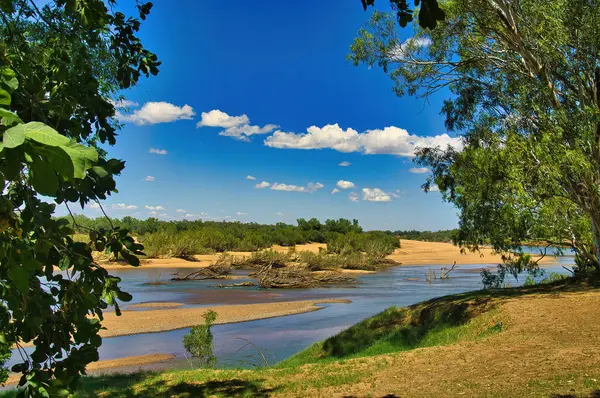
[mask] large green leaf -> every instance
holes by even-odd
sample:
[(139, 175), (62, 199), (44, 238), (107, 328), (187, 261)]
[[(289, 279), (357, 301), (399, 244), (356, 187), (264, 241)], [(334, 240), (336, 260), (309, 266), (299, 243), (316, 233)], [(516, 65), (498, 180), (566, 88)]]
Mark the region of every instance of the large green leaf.
[(25, 140), (25, 133), (23, 128), (24, 124), (20, 124), (16, 126), (9, 129), (5, 131), (3, 137), (3, 141), (4, 147), (9, 148), (14, 148), (18, 146), (22, 145)]
[(30, 139), (39, 143), (50, 146), (61, 146), (68, 145), (72, 142), (70, 139), (60, 134), (55, 130), (49, 126), (43, 123), (39, 122), (32, 122), (25, 124), (23, 128), (26, 138)]
[(74, 177), (74, 163), (69, 155), (62, 147), (44, 146), (32, 147), (35, 151), (54, 168), (59, 175), (68, 181)]
[(34, 158), (30, 171), (30, 180), (35, 190), (44, 195), (51, 196), (55, 195), (58, 188), (58, 179), (54, 170), (50, 164), (42, 160)]
[(96, 151), (93, 147), (86, 147), (79, 144), (71, 143), (71, 144), (59, 147), (68, 154), (72, 161), (74, 168), (74, 178), (85, 178), (85, 172), (96, 164), (98, 160), (98, 155)]
[(12, 282), (15, 286), (21, 293), (26, 294), (28, 290), (29, 282), (29, 274), (26, 269), (15, 264), (10, 267), (8, 271), (8, 275)]
[(2, 120), (2, 124), (6, 126), (9, 126), (15, 123), (23, 123), (21, 119), (20, 119), (18, 115), (4, 108), (0, 108), (0, 117)]

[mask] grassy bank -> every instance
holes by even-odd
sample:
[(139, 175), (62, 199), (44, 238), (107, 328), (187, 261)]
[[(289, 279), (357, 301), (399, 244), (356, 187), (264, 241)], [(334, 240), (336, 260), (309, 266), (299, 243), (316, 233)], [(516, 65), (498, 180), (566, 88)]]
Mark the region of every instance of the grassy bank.
[(516, 396), (591, 397), (600, 392), (600, 359), (598, 355), (600, 319), (597, 314), (600, 292), (598, 283), (578, 283), (568, 280), (546, 285), (475, 292), (449, 296), (421, 303), (405, 308), (391, 308), (307, 349), (272, 368), (252, 370), (204, 370), (174, 371), (157, 374), (140, 372), (135, 374), (85, 378), (77, 397), (130, 397), (173, 396), (179, 397), (228, 396), (264, 397), (269, 396), (383, 396), (387, 394), (416, 397), (445, 396), (476, 396), (497, 397)]

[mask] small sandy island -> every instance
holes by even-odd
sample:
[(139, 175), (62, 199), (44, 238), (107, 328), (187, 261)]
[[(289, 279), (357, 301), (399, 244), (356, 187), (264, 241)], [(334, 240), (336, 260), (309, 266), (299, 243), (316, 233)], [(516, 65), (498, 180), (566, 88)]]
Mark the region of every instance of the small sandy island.
[(217, 312), (216, 324), (225, 324), (277, 317), (315, 311), (322, 309), (316, 304), (335, 303), (351, 303), (346, 299), (325, 299), (321, 300), (312, 300), (266, 303), (215, 306), (195, 308), (181, 308), (155, 309), (147, 311), (122, 311), (122, 315), (118, 317), (113, 313), (105, 313), (102, 324), (107, 329), (99, 331), (103, 338), (135, 334), (168, 331), (190, 327), (204, 322), (203, 314), (210, 310)]
[(154, 309), (175, 308), (180, 307), (184, 305), (183, 303), (169, 302), (144, 302), (140, 303), (130, 304), (126, 307), (127, 310), (132, 309), (147, 310)]
[[(502, 260), (500, 254), (494, 254), (490, 248), (484, 248), (479, 252), (469, 252), (461, 253), (460, 248), (450, 243), (434, 242), (428, 242), (402, 239), (400, 248), (386, 258), (404, 265), (416, 266), (445, 265), (451, 265), (455, 260), (458, 265), (479, 264), (499, 264)], [(147, 268), (201, 268), (214, 264), (220, 255), (221, 254), (196, 255), (190, 260), (176, 258), (160, 259), (145, 259), (141, 261), (140, 267)], [(318, 253), (321, 248), (326, 248), (326, 244), (318, 243), (311, 243), (296, 246), (296, 251), (307, 251)], [(118, 263), (101, 262), (102, 266), (108, 268), (133, 269), (135, 268)], [(234, 256), (242, 258), (251, 256), (251, 252), (230, 252)], [(279, 246), (273, 246), (273, 251), (286, 252), (290, 248)], [(541, 263), (552, 263), (552, 256), (547, 256)]]

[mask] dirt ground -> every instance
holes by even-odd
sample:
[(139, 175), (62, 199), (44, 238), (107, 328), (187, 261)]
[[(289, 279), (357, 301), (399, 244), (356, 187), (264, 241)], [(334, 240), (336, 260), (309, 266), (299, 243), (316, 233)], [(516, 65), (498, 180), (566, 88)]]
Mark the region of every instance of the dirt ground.
[[(500, 307), (499, 320), (504, 324), (502, 332), (474, 342), (465, 342), (446, 346), (416, 349), (408, 352), (349, 360), (341, 364), (328, 365), (322, 372), (333, 371), (327, 367), (337, 367), (338, 372), (350, 371), (365, 374), (358, 383), (306, 390), (299, 394), (282, 394), (282, 396), (315, 396), (332, 397), (355, 396), (439, 397), (444, 396), (470, 397), (477, 396), (507, 397), (520, 396), (573, 397), (577, 396), (594, 397), (600, 396), (600, 319), (598, 312), (600, 302), (600, 291), (583, 293), (564, 293), (507, 299)], [(310, 372), (311, 365), (304, 365), (304, 372)]]

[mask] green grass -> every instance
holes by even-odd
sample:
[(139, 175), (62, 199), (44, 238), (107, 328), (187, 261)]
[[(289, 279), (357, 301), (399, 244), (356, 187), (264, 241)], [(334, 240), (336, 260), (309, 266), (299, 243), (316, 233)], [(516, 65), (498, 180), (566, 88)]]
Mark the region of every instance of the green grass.
[(502, 331), (502, 325), (497, 309), (486, 300), (478, 300), (467, 295), (461, 297), (451, 296), (405, 308), (392, 307), (345, 330), (321, 342), (316, 343), (305, 350), (281, 362), (278, 367), (293, 367), (311, 363), (338, 361), (344, 359), (372, 356), (411, 350), (417, 348), (447, 345), (466, 340), (474, 340)]

